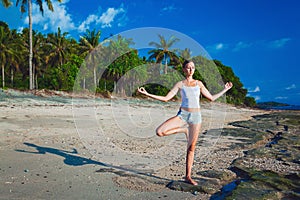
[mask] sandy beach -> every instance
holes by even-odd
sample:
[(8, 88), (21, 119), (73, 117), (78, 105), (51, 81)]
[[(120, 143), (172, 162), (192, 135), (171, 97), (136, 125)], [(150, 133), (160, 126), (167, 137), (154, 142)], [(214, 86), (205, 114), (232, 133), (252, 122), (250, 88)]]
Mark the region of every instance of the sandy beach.
[[(209, 199), (212, 194), (204, 193), (195, 193), (172, 190), (165, 185), (170, 182), (183, 180), (185, 172), (185, 161), (186, 141), (183, 134), (160, 138), (155, 135), (155, 128), (163, 121), (177, 113), (178, 107), (178, 102), (162, 103), (156, 101), (132, 99), (106, 99), (98, 98), (76, 99), (61, 97), (38, 97), (23, 94), (13, 95), (1, 92), (3, 96), (0, 102), (1, 111), (0, 122), (0, 199)], [(196, 152), (193, 170), (193, 176), (197, 181), (204, 177), (199, 172), (209, 170), (232, 172), (227, 169), (235, 159), (243, 156), (243, 149), (225, 148), (234, 143), (241, 143), (237, 138), (222, 135), (220, 131), (211, 132), (211, 130), (222, 130), (222, 128), (232, 128), (231, 122), (249, 120), (255, 115), (268, 113), (267, 111), (237, 107), (220, 103), (202, 103), (202, 111), (203, 125)]]

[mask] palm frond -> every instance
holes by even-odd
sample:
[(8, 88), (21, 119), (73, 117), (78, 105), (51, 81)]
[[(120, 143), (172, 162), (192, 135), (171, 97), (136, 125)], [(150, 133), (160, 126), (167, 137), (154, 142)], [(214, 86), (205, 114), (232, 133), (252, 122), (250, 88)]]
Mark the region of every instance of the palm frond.
[(2, 0), (1, 2), (4, 7), (7, 8), (11, 6), (12, 4), (13, 3), (9, 0)]

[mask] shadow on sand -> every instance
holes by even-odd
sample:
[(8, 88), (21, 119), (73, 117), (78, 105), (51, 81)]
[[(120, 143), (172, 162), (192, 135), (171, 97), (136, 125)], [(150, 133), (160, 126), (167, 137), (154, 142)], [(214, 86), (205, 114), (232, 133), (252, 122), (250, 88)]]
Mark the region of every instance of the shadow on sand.
[(98, 172), (109, 172), (114, 173), (121, 176), (128, 175), (128, 173), (130, 173), (134, 175), (139, 175), (150, 178), (153, 178), (160, 181), (162, 185), (163, 184), (168, 184), (168, 183), (173, 181), (173, 180), (160, 177), (153, 175), (149, 173), (138, 171), (134, 169), (126, 168), (105, 163), (90, 159), (82, 157), (78, 155), (78, 151), (74, 148), (73, 147), (73, 151), (69, 151), (48, 147), (39, 146), (35, 144), (24, 142), (23, 144), (27, 145), (29, 147), (35, 148), (36, 151), (29, 151), (18, 149), (14, 151), (25, 153), (38, 154), (47, 154), (47, 153), (56, 155), (60, 156), (64, 158), (63, 162), (67, 165), (74, 166), (80, 166), (89, 164), (102, 166), (106, 168), (95, 171)]

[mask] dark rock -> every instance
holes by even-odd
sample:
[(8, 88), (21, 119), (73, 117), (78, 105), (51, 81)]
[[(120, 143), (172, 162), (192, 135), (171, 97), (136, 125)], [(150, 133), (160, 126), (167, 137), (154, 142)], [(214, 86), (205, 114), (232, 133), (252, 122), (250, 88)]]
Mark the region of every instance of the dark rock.
[(216, 181), (210, 180), (203, 180), (205, 179), (196, 182), (198, 182), (198, 185), (196, 186), (183, 181), (171, 181), (171, 182), (167, 184), (167, 187), (173, 190), (181, 191), (185, 192), (189, 192), (193, 194), (196, 192), (211, 194), (215, 193), (218, 189), (216, 188), (216, 184), (217, 186), (219, 185)]
[(248, 181), (246, 182), (242, 182), (237, 186), (235, 190), (233, 190), (231, 194), (229, 199), (262, 199), (260, 200), (267, 199), (274, 199), (272, 200), (280, 199), (280, 193), (270, 187), (264, 185), (260, 183), (257, 183), (253, 181)]
[(220, 171), (212, 170), (205, 170), (207, 171), (203, 171), (197, 172), (197, 174), (205, 177), (218, 179), (223, 182), (226, 182), (234, 180), (236, 177), (235, 173), (232, 172), (227, 170)]

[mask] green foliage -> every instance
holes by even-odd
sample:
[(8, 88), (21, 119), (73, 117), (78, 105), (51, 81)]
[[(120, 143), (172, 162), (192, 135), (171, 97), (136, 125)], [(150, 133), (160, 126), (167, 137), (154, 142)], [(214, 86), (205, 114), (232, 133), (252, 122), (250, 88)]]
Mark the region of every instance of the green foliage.
[(48, 82), (49, 84), (48, 88), (51, 89), (57, 90), (72, 91), (74, 86), (76, 77), (79, 70), (78, 66), (80, 66), (82, 62), (82, 59), (75, 55), (73, 55), (70, 61), (69, 61), (65, 64), (50, 69), (49, 75), (45, 78), (47, 84)]
[(250, 97), (246, 97), (247, 95), (247, 89), (245, 89), (239, 78), (239, 77), (236, 76), (233, 71), (232, 68), (224, 65), (219, 61), (218, 60), (214, 60), (214, 62), (217, 66), (220, 74), (221, 74), (223, 82), (225, 83), (227, 82), (231, 82), (233, 83), (233, 87), (226, 93), (226, 98), (227, 102), (232, 104), (239, 105), (253, 106), (257, 103), (255, 103), (255, 99)]
[(256, 105), (256, 103), (255, 98), (251, 97), (246, 97), (244, 103), (246, 106), (251, 107), (255, 107)]
[(99, 82), (98, 86), (96, 90), (97, 93), (104, 93), (106, 91), (110, 91), (108, 92), (112, 93), (114, 89), (114, 81), (112, 80), (108, 80), (103, 78), (99, 80)]
[(169, 91), (169, 88), (163, 86), (158, 84), (148, 84), (144, 86), (146, 90), (150, 93), (162, 96), (166, 95)]
[(136, 83), (141, 81), (144, 77), (147, 77), (147, 73), (144, 67), (138, 67), (146, 62), (140, 58), (139, 57), (136, 50), (130, 50), (121, 55), (108, 66), (106, 71), (104, 73), (103, 78), (107, 80), (113, 80), (114, 82), (114, 88), (113, 90), (116, 95), (127, 96), (132, 96), (135, 90), (134, 85), (136, 85)]
[[(238, 105), (252, 106), (256, 105), (255, 99), (251, 97), (247, 97), (247, 92), (240, 80), (234, 73), (231, 67), (223, 65), (220, 61), (208, 59), (200, 55), (192, 57), (189, 48), (183, 50), (177, 49), (171, 52), (170, 47), (179, 40), (171, 36), (168, 41), (161, 35), (159, 35), (160, 43), (148, 42), (159, 49), (150, 50), (149, 59), (140, 58), (137, 50), (129, 47), (134, 43), (132, 38), (125, 38), (119, 35), (106, 40), (102, 44), (99, 40), (102, 32), (94, 30), (92, 31), (87, 30), (86, 34), (78, 41), (71, 38), (67, 37), (68, 33), (62, 33), (59, 27), (57, 33), (51, 33), (46, 36), (33, 30), (33, 72), (36, 88), (70, 91), (77, 91), (89, 89), (93, 92), (104, 94), (107, 96), (113, 95), (130, 96), (135, 95), (137, 87), (144, 86), (151, 93), (159, 95), (166, 95), (177, 81), (183, 80), (184, 76), (181, 65), (184, 59), (190, 59), (195, 63), (196, 69), (194, 76), (195, 79), (201, 80), (212, 94), (217, 93), (223, 89), (225, 83), (229, 81), (233, 83), (234, 87), (223, 96), (220, 101)], [(25, 89), (29, 87), (28, 52), (28, 29), (24, 28), (21, 34), (14, 30), (10, 30), (8, 26), (5, 22), (0, 22), (0, 38), (1, 42), (0, 61), (1, 67), (0, 79), (3, 87), (12, 87), (20, 89)]]
[(195, 78), (198, 78), (199, 75), (199, 81), (200, 79), (212, 94), (217, 93), (223, 89), (224, 82), (223, 84), (222, 78), (218, 69), (213, 61), (206, 58), (202, 56), (197, 56), (192, 59), (195, 64), (196, 69), (197, 73), (195, 74)]
[[(170, 71), (166, 74), (161, 74), (158, 76), (150, 76), (148, 80), (149, 83), (145, 85), (145, 89), (146, 87), (149, 91), (151, 93), (163, 96), (167, 95), (168, 93), (173, 87), (176, 83), (180, 81), (184, 78), (182, 74), (178, 73), (178, 71), (174, 70), (172, 71)], [(174, 97), (177, 98), (179, 97)]]

